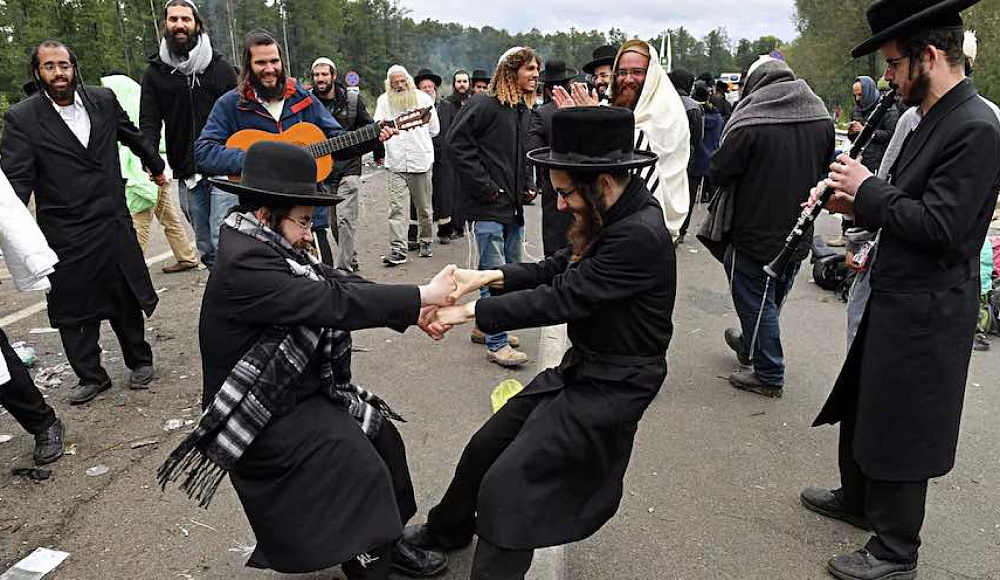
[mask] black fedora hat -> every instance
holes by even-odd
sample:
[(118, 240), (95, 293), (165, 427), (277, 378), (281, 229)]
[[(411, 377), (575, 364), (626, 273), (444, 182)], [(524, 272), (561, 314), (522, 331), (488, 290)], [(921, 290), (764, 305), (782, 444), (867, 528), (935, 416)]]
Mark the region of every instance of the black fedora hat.
[(483, 81), (490, 82), (493, 78), (483, 69), (474, 69), (471, 77), (470, 82), (474, 83), (478, 81)]
[(981, 0), (876, 0), (865, 13), (873, 35), (854, 48), (851, 53), (853, 59), (872, 53), (888, 41), (901, 36), (917, 28), (926, 27), (940, 28), (961, 27), (963, 23), (959, 13), (963, 10), (975, 4)]
[(619, 107), (572, 107), (557, 111), (552, 117), (552, 146), (531, 150), (526, 157), (537, 166), (560, 169), (596, 171), (630, 169), (653, 165), (657, 160), (657, 155), (651, 152), (634, 150), (634, 116), (630, 109)]
[(574, 79), (578, 73), (577, 69), (567, 68), (565, 60), (553, 59), (547, 62), (545, 68), (540, 72), (539, 82), (552, 84), (561, 83)]
[(414, 83), (419, 84), (423, 80), (428, 79), (434, 82), (435, 86), (439, 87), (442, 83), (442, 77), (433, 73), (430, 69), (420, 69), (417, 74), (414, 78)]
[(317, 169), (314, 156), (301, 147), (288, 143), (269, 141), (261, 141), (252, 145), (245, 154), (242, 177), (240, 183), (211, 177), (210, 182), (219, 189), (239, 195), (241, 202), (248, 201), (267, 206), (283, 207), (300, 205), (307, 206), (327, 206), (336, 204), (335, 196), (318, 190), (316, 181)]
[(593, 50), (592, 55), (592, 60), (582, 67), (583, 71), (588, 74), (593, 74), (596, 68), (604, 65), (613, 66), (618, 50), (618, 46), (608, 45), (603, 45)]

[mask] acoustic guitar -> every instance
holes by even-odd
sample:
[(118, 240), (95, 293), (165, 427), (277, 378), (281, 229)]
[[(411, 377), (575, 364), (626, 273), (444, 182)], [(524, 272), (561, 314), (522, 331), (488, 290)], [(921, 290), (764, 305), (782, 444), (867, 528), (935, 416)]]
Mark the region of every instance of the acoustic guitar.
[[(356, 130), (328, 139), (321, 129), (312, 123), (301, 122), (280, 133), (275, 133), (254, 129), (247, 129), (236, 132), (227, 139), (226, 147), (245, 151), (255, 143), (263, 141), (277, 141), (295, 144), (306, 149), (316, 158), (317, 168), (317, 183), (321, 182), (332, 173), (334, 162), (334, 153), (376, 139), (384, 127), (405, 131), (421, 126), (429, 122), (431, 115), (431, 106), (403, 113), (392, 120), (376, 122)], [(230, 181), (240, 181), (240, 174), (229, 176)]]

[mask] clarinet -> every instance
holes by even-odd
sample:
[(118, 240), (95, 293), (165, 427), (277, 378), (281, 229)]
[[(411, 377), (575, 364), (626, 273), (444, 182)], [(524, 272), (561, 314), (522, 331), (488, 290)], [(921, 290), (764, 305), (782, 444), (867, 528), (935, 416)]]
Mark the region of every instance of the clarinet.
[[(823, 184), (820, 188), (819, 196), (816, 203), (804, 209), (800, 214), (795, 225), (787, 237), (784, 246), (778, 255), (767, 265), (763, 268), (765, 273), (772, 279), (777, 279), (785, 270), (792, 256), (801, 244), (804, 234), (816, 219), (833, 193), (832, 189)], [(894, 89), (881, 98), (875, 109), (868, 118), (865, 126), (854, 142), (849, 152), (849, 156), (853, 159), (857, 159), (862, 153), (873, 137), (874, 132), (884, 116), (895, 103), (896, 90)]]

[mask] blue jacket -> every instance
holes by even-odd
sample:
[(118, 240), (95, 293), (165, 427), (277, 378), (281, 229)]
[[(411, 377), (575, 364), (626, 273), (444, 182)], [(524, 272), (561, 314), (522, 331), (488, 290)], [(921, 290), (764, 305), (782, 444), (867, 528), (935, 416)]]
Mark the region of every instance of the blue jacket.
[(708, 176), (710, 172), (710, 157), (719, 148), (724, 122), (722, 114), (714, 107), (704, 111), (704, 132), (700, 150), (693, 157), (689, 174), (697, 177)]
[(229, 175), (242, 173), (244, 152), (236, 149), (226, 149), (225, 142), (232, 134), (245, 129), (256, 129), (274, 133), (279, 133), (300, 122), (308, 122), (318, 126), (329, 138), (343, 133), (343, 129), (325, 107), (304, 88), (290, 78), (286, 87), (285, 100), (280, 122), (276, 122), (264, 106), (254, 98), (254, 93), (248, 86), (238, 87), (228, 92), (218, 99), (212, 109), (206, 124), (194, 145), (194, 153), (198, 169), (206, 175)]

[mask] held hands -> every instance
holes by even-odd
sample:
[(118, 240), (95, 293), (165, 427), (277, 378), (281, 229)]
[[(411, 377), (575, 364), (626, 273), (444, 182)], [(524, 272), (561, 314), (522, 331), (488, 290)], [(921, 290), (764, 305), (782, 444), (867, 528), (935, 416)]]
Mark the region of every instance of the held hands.
[(155, 182), (158, 186), (162, 187), (169, 183), (169, 180), (163, 172), (159, 174), (150, 176), (150, 181)]
[(465, 269), (455, 269), (453, 276), (456, 286), (449, 298), (450, 304), (454, 304), (465, 294), (479, 290), (482, 286), (488, 286), (496, 288), (502, 288), (503, 284), (503, 273), (499, 270), (485, 270), (485, 271)]

